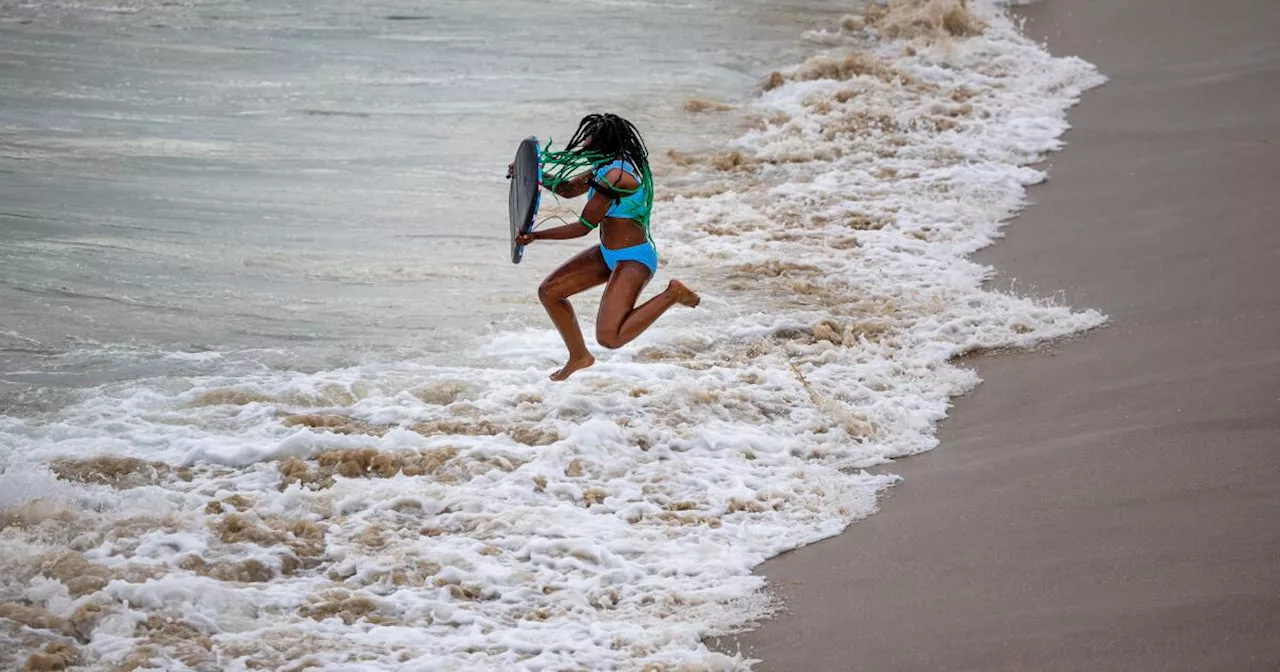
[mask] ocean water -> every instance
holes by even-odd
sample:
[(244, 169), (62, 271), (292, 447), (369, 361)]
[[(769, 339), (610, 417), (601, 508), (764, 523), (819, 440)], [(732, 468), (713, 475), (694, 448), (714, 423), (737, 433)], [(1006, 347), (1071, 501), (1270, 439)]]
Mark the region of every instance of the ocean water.
[(0, 339), (3, 384), (11, 389), (25, 382), (81, 384), (172, 372), (167, 353), (258, 351), (257, 360), (294, 368), (355, 364), (378, 358), (455, 353), (494, 322), (523, 316), (536, 273), (551, 267), (549, 254), (528, 267), (513, 270), (498, 252), (505, 234), (505, 167), (520, 137), (568, 137), (582, 114), (599, 109), (623, 110), (645, 127), (656, 148), (727, 141), (734, 128), (724, 119), (691, 119), (682, 106), (695, 95), (745, 99), (770, 60), (803, 51), (798, 32), (839, 14), (833, 1), (791, 6), (765, 2), (389, 2), (3, 2), (0, 6), (2, 88), (0, 212), (4, 229), (0, 302), (7, 310)]
[[(764, 616), (773, 605), (750, 568), (774, 554), (833, 535), (875, 510), (877, 494), (897, 480), (864, 469), (933, 448), (950, 400), (979, 382), (954, 359), (975, 351), (1032, 345), (1100, 325), (1102, 314), (982, 288), (989, 271), (966, 256), (993, 241), (1045, 172), (1031, 166), (1059, 147), (1069, 106), (1103, 77), (1081, 59), (1050, 57), (989, 0), (893, 0), (869, 10), (843, 2), (690, 1), (544, 2), (0, 2), (0, 567), (0, 668), (60, 656), (91, 669), (742, 669), (750, 662), (708, 651), (700, 641)], [(678, 276), (704, 295), (698, 310), (674, 309), (641, 338), (560, 385), (545, 380), (565, 352), (533, 296), (539, 279), (589, 240), (532, 246), (519, 267), (507, 263), (504, 166), (520, 137), (567, 138), (583, 112), (617, 110), (640, 125), (653, 152), (658, 194), (653, 229), (664, 261), (651, 293)], [(576, 301), (589, 334), (595, 296)]]

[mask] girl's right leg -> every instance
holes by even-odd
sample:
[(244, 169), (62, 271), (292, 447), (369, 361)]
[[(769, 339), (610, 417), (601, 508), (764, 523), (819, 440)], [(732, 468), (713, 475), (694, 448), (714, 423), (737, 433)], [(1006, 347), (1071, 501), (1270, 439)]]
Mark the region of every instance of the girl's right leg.
[(594, 362), (594, 358), (587, 349), (582, 333), (572, 306), (567, 298), (589, 288), (603, 284), (609, 280), (610, 273), (599, 247), (595, 245), (573, 257), (557, 269), (543, 281), (538, 290), (538, 296), (569, 350), (569, 359), (565, 366), (551, 375), (551, 380), (564, 380), (577, 370), (591, 366)]

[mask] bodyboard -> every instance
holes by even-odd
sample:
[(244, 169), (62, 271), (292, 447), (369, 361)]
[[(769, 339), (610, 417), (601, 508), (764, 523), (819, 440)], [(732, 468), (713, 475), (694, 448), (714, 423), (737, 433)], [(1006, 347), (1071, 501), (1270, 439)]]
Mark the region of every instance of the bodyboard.
[(532, 231), (537, 213), (540, 199), (540, 184), (541, 172), (538, 141), (534, 136), (523, 140), (518, 147), (512, 167), (509, 196), (510, 214), (511, 253), (512, 263), (517, 264), (521, 262), (525, 246), (516, 243), (516, 236)]

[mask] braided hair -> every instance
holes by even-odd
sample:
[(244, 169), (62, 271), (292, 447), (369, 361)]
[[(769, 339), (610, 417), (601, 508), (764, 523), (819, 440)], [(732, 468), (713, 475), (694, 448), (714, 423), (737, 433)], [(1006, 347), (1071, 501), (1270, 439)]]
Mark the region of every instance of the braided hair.
[(617, 159), (625, 159), (642, 172), (648, 173), (648, 151), (638, 131), (632, 123), (617, 115), (609, 113), (602, 114), (589, 114), (582, 118), (575, 133), (566, 146), (566, 150), (604, 158), (598, 160), (597, 165)]

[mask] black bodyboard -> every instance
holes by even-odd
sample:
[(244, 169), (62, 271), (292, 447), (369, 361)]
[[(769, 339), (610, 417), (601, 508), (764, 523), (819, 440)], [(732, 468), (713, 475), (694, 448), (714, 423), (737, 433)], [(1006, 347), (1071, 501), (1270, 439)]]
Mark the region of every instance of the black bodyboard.
[(520, 143), (513, 162), (509, 193), (511, 250), (512, 263), (519, 264), (523, 258), (524, 246), (516, 243), (516, 237), (521, 234), (530, 232), (533, 228), (538, 209), (540, 197), (540, 180), (539, 147), (537, 139), (530, 136)]

